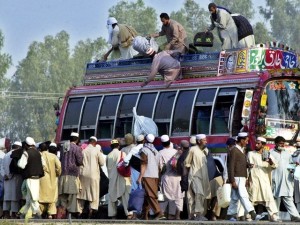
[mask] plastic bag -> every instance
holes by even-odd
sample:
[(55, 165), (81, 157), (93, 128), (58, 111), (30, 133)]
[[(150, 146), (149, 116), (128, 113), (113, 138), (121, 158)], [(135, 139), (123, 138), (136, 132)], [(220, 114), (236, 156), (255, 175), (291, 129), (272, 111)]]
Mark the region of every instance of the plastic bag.
[(296, 166), (294, 172), (294, 179), (299, 181), (300, 179), (300, 166)]
[(150, 118), (142, 116), (138, 116), (136, 112), (136, 108), (134, 106), (133, 109), (133, 113), (135, 121), (134, 124), (134, 134), (136, 137), (141, 134), (145, 135), (149, 134), (153, 134), (156, 138), (158, 135), (158, 130), (157, 126), (154, 121)]
[(124, 161), (123, 152), (121, 152), (121, 156), (119, 161), (117, 165), (117, 170), (120, 175), (124, 177), (130, 177), (131, 173), (131, 171), (129, 166), (125, 166)]
[(144, 201), (145, 191), (141, 186), (140, 184), (138, 187), (138, 188), (132, 191), (131, 192), (129, 196), (128, 206), (128, 210), (132, 211), (135, 210), (139, 212), (143, 211), (142, 210), (143, 205)]
[(225, 208), (229, 206), (231, 199), (231, 184), (224, 184), (223, 186), (218, 188), (217, 193), (218, 206), (222, 208)]

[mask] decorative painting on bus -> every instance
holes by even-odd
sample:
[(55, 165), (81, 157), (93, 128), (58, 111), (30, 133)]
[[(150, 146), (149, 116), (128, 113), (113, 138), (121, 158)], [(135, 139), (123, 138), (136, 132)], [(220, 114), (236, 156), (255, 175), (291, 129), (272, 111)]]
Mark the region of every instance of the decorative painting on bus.
[(238, 73), (243, 73), (247, 72), (247, 53), (248, 51), (246, 50), (242, 50), (237, 53), (237, 60), (235, 72)]
[(284, 69), (293, 69), (297, 68), (298, 62), (297, 55), (292, 52), (288, 52), (280, 49), (272, 50), (274, 49), (265, 49), (261, 48), (263, 49), (250, 49), (249, 52), (249, 69), (252, 71), (266, 70), (273, 69), (279, 70)]

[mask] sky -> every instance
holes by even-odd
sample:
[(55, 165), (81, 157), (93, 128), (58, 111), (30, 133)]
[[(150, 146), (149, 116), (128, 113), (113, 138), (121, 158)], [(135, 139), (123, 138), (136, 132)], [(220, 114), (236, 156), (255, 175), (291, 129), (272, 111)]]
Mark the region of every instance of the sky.
[[(106, 22), (108, 16), (108, 9), (117, 4), (119, 0), (50, 0), (46, 1), (40, 0), (0, 0), (0, 29), (4, 36), (4, 45), (0, 53), (7, 53), (12, 56), (13, 61), (13, 65), (7, 73), (7, 77), (11, 77), (14, 73), (19, 61), (25, 58), (30, 44), (34, 41), (43, 41), (45, 36), (50, 35), (54, 36), (64, 29), (70, 36), (70, 41), (71, 49), (79, 40), (94, 39), (100, 37), (107, 38)], [(152, 7), (156, 9), (158, 15), (162, 12), (170, 13), (178, 10), (183, 7), (184, 0), (144, 0), (146, 6)], [(195, 0), (201, 7), (206, 8), (210, 0)], [(261, 5), (262, 0), (253, 0), (255, 10), (258, 11), (256, 6)], [(254, 20), (263, 20), (258, 14)]]

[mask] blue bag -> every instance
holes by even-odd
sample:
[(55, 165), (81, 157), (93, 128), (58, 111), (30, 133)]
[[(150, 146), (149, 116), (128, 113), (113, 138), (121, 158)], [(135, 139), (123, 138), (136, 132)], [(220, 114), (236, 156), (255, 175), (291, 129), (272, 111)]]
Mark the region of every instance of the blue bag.
[(132, 191), (131, 192), (129, 196), (128, 209), (130, 211), (134, 211), (141, 212), (142, 210), (143, 205), (144, 201), (145, 192), (143, 188), (139, 184), (138, 188)]

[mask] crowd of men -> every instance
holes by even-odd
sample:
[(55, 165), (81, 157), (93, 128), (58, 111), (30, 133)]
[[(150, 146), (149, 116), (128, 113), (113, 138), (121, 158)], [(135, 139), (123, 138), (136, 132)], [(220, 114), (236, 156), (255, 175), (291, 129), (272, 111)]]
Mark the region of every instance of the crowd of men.
[[(153, 59), (151, 70), (148, 79), (140, 85), (143, 87), (153, 80), (156, 74), (160, 73), (163, 77), (166, 83), (166, 87), (169, 87), (173, 81), (180, 78), (180, 63), (178, 60), (178, 55), (185, 54), (189, 51), (189, 46), (185, 29), (180, 23), (170, 18), (167, 13), (161, 13), (160, 17), (162, 24), (161, 31), (153, 34), (149, 34), (150, 41), (146, 37), (142, 38), (134, 28), (125, 24), (119, 24), (116, 18), (112, 17), (108, 18), (107, 22), (108, 34), (108, 43), (112, 46), (107, 53), (103, 56), (102, 60), (106, 61), (110, 54), (110, 60), (129, 59), (139, 56), (146, 56)], [(208, 6), (210, 13), (211, 25), (206, 29), (206, 33), (216, 28), (222, 45), (222, 50), (238, 48), (247, 48), (255, 46), (255, 41), (252, 26), (246, 18), (239, 14), (233, 14), (226, 8), (218, 6), (211, 2)], [(161, 36), (166, 36), (167, 42), (158, 48), (158, 46), (153, 39)]]
[[(190, 141), (183, 140), (177, 145), (171, 142), (168, 135), (161, 135), (160, 140), (163, 149), (158, 151), (154, 145), (155, 138), (153, 134), (140, 135), (135, 138), (132, 134), (125, 134), (123, 145), (118, 138), (111, 140), (111, 151), (107, 156), (102, 153), (101, 146), (97, 144), (97, 138), (93, 136), (89, 138), (87, 145), (80, 144), (79, 133), (72, 132), (69, 140), (64, 143), (60, 150), (55, 143), (46, 142), (38, 144), (29, 136), (24, 142), (14, 142), (11, 150), (5, 153), (1, 150), (1, 177), (4, 184), (2, 189), (3, 203), (3, 218), (64, 218), (68, 215), (74, 218), (98, 218), (94, 216), (102, 209), (100, 203), (101, 181), (101, 168), (106, 165), (108, 178), (107, 211), (108, 218), (116, 219), (120, 213), (117, 208), (123, 207), (125, 216), (129, 219), (164, 219), (177, 220), (182, 219), (182, 213), (186, 207), (189, 220), (201, 221), (222, 219), (221, 214), (222, 209), (218, 206), (217, 192), (226, 182), (231, 184), (231, 199), (227, 212), (227, 219), (232, 221), (241, 220), (259, 220), (265, 217), (264, 210), (268, 213), (268, 219), (273, 222), (280, 222), (279, 211), (282, 202), (290, 216), (291, 221), (300, 222), (299, 209), (299, 182), (293, 179), (293, 173), (289, 168), (290, 163), (299, 164), (300, 148), (292, 155), (285, 150), (285, 139), (280, 136), (276, 137), (274, 150), (266, 151), (266, 139), (262, 137), (257, 137), (255, 150), (247, 152), (248, 140), (248, 134), (243, 132), (238, 134), (237, 139), (229, 138), (227, 142), (228, 150), (226, 163), (213, 157), (207, 146), (206, 134), (201, 134), (191, 137)], [(131, 207), (130, 198), (140, 197), (140, 207)], [(135, 196), (136, 190), (143, 190), (142, 196)], [(161, 200), (159, 194), (163, 196)]]

